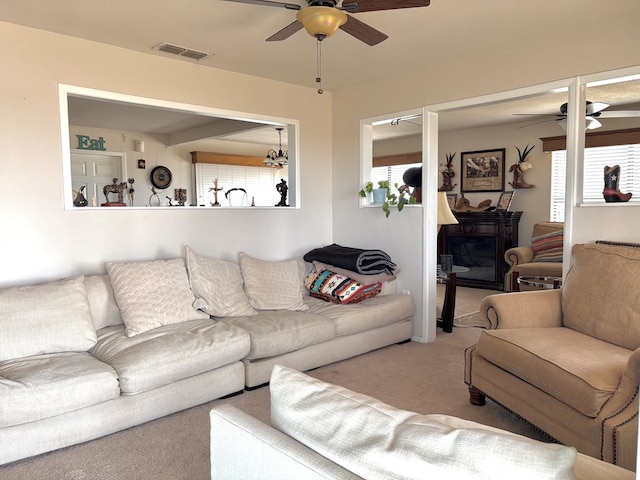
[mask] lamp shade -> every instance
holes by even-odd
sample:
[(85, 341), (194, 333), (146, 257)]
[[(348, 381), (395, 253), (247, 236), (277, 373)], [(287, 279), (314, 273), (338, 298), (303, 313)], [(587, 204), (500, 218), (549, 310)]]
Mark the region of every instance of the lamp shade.
[(320, 40), (326, 37), (333, 35), (341, 25), (345, 24), (347, 20), (346, 14), (342, 11), (332, 7), (316, 6), (318, 7), (305, 7), (298, 11), (296, 15), (297, 20), (302, 24), (307, 32)]
[(437, 222), (438, 226), (442, 225), (453, 224), (459, 224), (456, 218), (453, 214), (449, 206), (445, 192), (438, 192), (437, 199), (437, 206), (438, 210), (437, 215)]

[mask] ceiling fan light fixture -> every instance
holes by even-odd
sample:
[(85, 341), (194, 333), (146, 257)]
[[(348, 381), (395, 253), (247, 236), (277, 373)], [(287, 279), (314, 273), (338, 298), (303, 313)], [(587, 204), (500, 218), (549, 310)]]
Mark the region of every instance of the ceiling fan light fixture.
[(303, 8), (297, 12), (296, 17), (299, 22), (303, 25), (308, 34), (320, 40), (333, 35), (339, 27), (345, 24), (347, 20), (347, 16), (344, 12), (333, 7), (317, 6)]

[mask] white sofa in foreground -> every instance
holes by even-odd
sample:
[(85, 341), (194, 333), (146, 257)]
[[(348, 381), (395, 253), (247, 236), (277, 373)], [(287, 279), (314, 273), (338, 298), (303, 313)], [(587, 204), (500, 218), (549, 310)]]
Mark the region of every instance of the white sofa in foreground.
[(186, 259), (106, 264), (107, 274), (76, 277), (37, 285), (0, 289), (0, 465), (89, 440), (229, 395), (267, 382), (274, 359), (303, 371), (411, 338), (413, 307), (410, 297), (393, 294), (368, 298), (357, 304), (337, 305), (304, 295), (305, 263), (301, 260), (269, 262), (241, 255), (241, 265), (197, 255), (188, 248)]
[(275, 366), (271, 380), (271, 418), (274, 428), (229, 405), (217, 406), (211, 410), (211, 478), (217, 480), (292, 480), (337, 479), (341, 480), (370, 479), (443, 479), (540, 480), (544, 479), (613, 480), (633, 480), (636, 474), (616, 466), (576, 452), (574, 448), (540, 442), (487, 426), (444, 415), (422, 415), (397, 409), (371, 398), (335, 385), (325, 383), (285, 367)]

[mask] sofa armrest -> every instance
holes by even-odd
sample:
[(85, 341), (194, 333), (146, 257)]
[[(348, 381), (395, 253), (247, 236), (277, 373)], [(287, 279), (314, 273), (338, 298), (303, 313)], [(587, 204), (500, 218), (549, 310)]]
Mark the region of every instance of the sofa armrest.
[(239, 479), (258, 478), (266, 480), (306, 479), (317, 480), (337, 479), (346, 480), (362, 479), (281, 432), (231, 405), (219, 405), (210, 410), (211, 432), (210, 437), (211, 479)]
[(529, 263), (533, 260), (534, 256), (533, 248), (530, 246), (521, 246), (517, 247), (514, 247), (507, 250), (504, 255), (505, 262), (510, 266), (511, 266), (510, 270), (512, 270), (514, 266), (525, 263)]
[(482, 300), (480, 306), (480, 320), (484, 323), (483, 327), (489, 329), (506, 328), (533, 328), (558, 327), (563, 325), (561, 304), (562, 292), (561, 288), (553, 290), (545, 290), (507, 293), (489, 295)]

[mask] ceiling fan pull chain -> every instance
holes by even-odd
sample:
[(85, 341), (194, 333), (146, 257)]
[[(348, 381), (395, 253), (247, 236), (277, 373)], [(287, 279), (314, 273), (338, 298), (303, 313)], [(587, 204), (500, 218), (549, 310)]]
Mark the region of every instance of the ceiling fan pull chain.
[(321, 50), (322, 39), (321, 38), (317, 38), (317, 74), (316, 81), (319, 85), (319, 87), (317, 91), (318, 95), (323, 93), (322, 85), (321, 72), (321, 59), (322, 55)]

